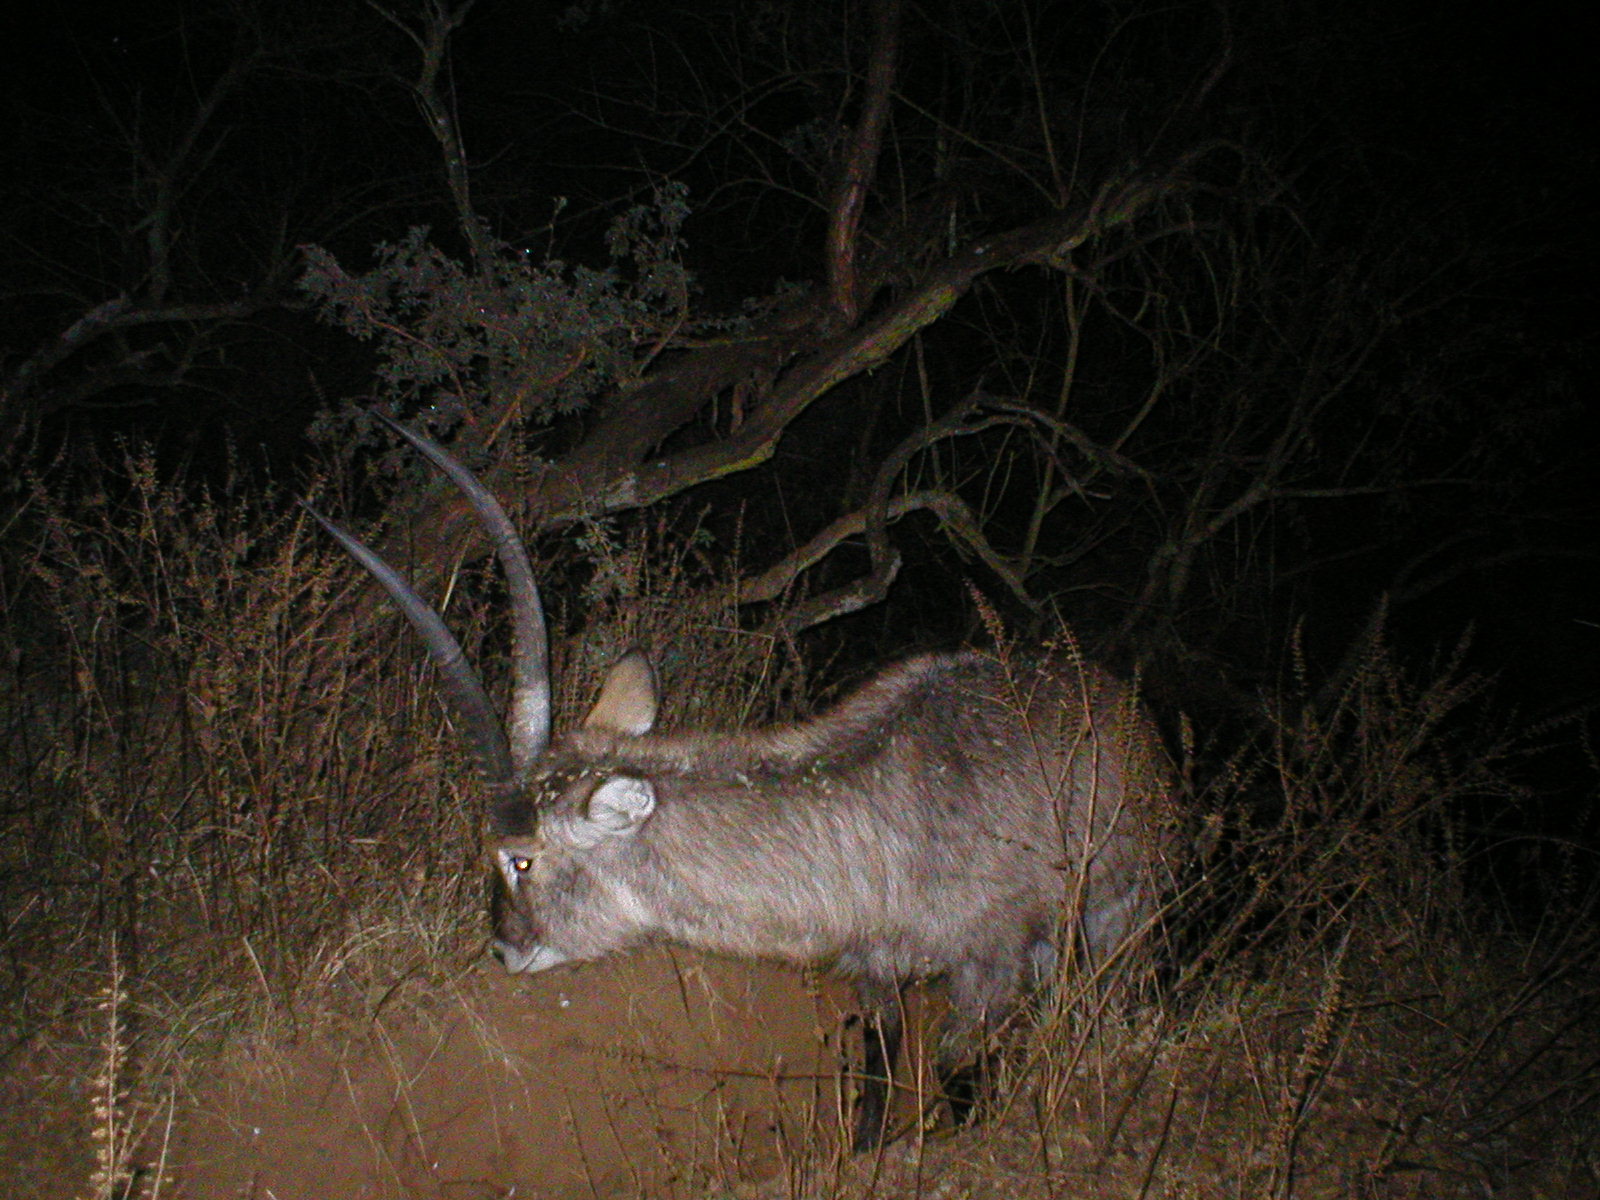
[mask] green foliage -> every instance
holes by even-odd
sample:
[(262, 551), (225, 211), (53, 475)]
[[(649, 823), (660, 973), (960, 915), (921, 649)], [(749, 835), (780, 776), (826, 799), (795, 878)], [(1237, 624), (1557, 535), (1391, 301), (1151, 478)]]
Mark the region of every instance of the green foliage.
[[(313, 300), (322, 319), (376, 345), (380, 390), (390, 412), (422, 410), (429, 426), (446, 432), (468, 413), (510, 403), (522, 419), (541, 425), (585, 408), (599, 396), (626, 386), (685, 321), (693, 280), (682, 261), (682, 226), (689, 213), (684, 185), (661, 187), (651, 205), (636, 205), (614, 220), (606, 241), (612, 262), (600, 270), (495, 241), (492, 257), (469, 265), (432, 243), (428, 228), (413, 228), (402, 240), (378, 245), (376, 267), (352, 274), (322, 247), (308, 247), (301, 287)], [(334, 418), (325, 414), (317, 429), (327, 435)]]

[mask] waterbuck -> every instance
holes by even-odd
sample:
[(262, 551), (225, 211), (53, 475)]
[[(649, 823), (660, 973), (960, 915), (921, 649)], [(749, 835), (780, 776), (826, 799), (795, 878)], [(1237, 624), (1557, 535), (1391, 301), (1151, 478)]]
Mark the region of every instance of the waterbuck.
[(486, 848), (494, 879), (494, 950), (510, 972), (535, 972), (665, 939), (720, 953), (825, 966), (854, 981), (864, 1010), (865, 1061), (855, 1124), (855, 1147), (873, 1148), (885, 1134), (888, 1082), (901, 1038), (901, 989), (912, 980), (944, 977), (951, 1008), (939, 1056), (940, 1075), (958, 1119), (978, 1096), (988, 1036), (1063, 957), (1112, 977), (1152, 922), (1168, 872), (1170, 776), (1158, 739), (1128, 687), (1069, 657), (1046, 658), (1025, 668), (977, 653), (926, 654), (884, 670), (835, 709), (813, 720), (751, 732), (656, 733), (657, 679), (647, 658), (632, 652), (615, 664), (581, 727), (552, 739), (545, 624), (527, 552), (499, 503), (468, 470), (428, 438), (386, 422), (458, 484), (475, 508), (505, 568), (513, 612), (513, 688), (507, 729), (441, 618), (378, 556), (319, 515), (317, 519), (374, 575), (421, 634), (446, 684), (456, 724), (492, 789)]

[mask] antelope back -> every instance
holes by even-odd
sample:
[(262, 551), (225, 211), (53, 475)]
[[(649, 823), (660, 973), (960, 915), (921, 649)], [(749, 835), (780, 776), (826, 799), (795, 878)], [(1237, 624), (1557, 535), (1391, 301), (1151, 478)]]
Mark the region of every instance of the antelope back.
[(888, 669), (834, 710), (813, 721), (755, 732), (654, 733), (655, 677), (640, 655), (621, 660), (582, 727), (557, 737), (520, 792), (495, 806), (489, 855), (496, 874), (496, 945), (508, 968), (531, 970), (614, 952), (656, 936), (733, 954), (824, 964), (886, 980), (944, 973), (974, 961), (1004, 961), (1010, 969), (1059, 942), (1064, 912), (1092, 958), (1105, 958), (1151, 917), (1166, 872), (1169, 777), (1156, 737), (1127, 689), (1099, 673), (1051, 659), (1022, 670), (970, 653), (918, 657)]
[(545, 624), (527, 553), (501, 506), (472, 474), (428, 438), (388, 423), (457, 483), (474, 506), (505, 567), (513, 610), (513, 691), (505, 727), (443, 620), (379, 556), (319, 515), (312, 513), (374, 576), (420, 633), (444, 680), (456, 723), (491, 788), (487, 852), (494, 879), (494, 947), (510, 971), (533, 971), (622, 950), (649, 938), (668, 938), (723, 952), (827, 965), (886, 986), (916, 975), (949, 974), (956, 1008), (998, 1010), (1014, 998), (1028, 964), (1052, 960), (1065, 940), (1080, 941), (1091, 961), (1105, 961), (1150, 920), (1169, 875), (1171, 778), (1157, 736), (1127, 687), (1067, 656), (1022, 665), (975, 653), (923, 655), (884, 670), (835, 709), (811, 721), (750, 732), (656, 733), (657, 680), (647, 659), (631, 653), (614, 666), (582, 726), (551, 739)]

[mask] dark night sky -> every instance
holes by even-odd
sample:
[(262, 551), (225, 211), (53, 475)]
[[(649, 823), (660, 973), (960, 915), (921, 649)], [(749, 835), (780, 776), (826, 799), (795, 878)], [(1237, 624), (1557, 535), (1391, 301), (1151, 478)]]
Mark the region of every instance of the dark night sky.
[[(1237, 65), (1219, 96), (1218, 128), (1257, 136), (1288, 168), (1294, 189), (1321, 207), (1319, 235), (1337, 241), (1389, 220), (1397, 207), (1458, 213), (1469, 235), (1441, 231), (1440, 258), (1513, 260), (1476, 301), (1481, 311), (1514, 308), (1539, 337), (1527, 347), (1529, 372), (1588, 397), (1593, 351), (1593, 131), (1586, 112), (1595, 76), (1591, 10), (1575, 5), (1236, 5)], [(0, 339), (7, 369), (146, 272), (141, 209), (123, 196), (151, 186), (148, 167), (129, 158), (129, 138), (168, 149), (239, 40), (225, 5), (172, 3), (66, 4), (31, 7), (32, 28), (13, 27), (3, 43), (0, 196), (7, 212), (0, 256)], [(447, 230), (451, 219), (434, 148), (388, 64), (410, 64), (405, 47), (361, 3), (262, 4), (274, 38), (304, 39), (227, 108), (213, 165), (183, 198), (188, 222), (178, 243), (187, 269), (174, 286), (215, 300), (256, 287), (273, 246), (315, 241), (358, 263), (373, 243), (422, 222)], [(537, 231), (555, 194), (573, 198), (567, 252), (594, 247), (611, 209), (587, 206), (621, 196), (650, 152), (635, 141), (563, 119), (562, 103), (582, 104), (586, 88), (613, 88), (657, 66), (628, 19), (574, 34), (553, 24), (564, 5), (482, 0), (455, 45), (455, 82), (483, 209), (508, 238)], [(158, 405), (69, 414), (47, 427), (68, 440), (132, 429), (189, 455), (227, 431), (293, 471), (307, 420), (324, 395), (359, 393), (371, 364), (346, 338), (295, 313), (261, 312), (230, 344), (225, 369)], [(820, 224), (806, 225), (807, 208), (729, 206), (700, 211), (690, 225), (691, 258), (707, 295), (726, 303), (770, 287), (774, 274), (816, 278)], [(1217, 41), (1209, 7), (1164, 9), (1121, 35), (1183, 63), (1187, 36)], [(1126, 127), (1161, 129), (1161, 79), (1131, 83), (1122, 100)], [(1490, 591), (1456, 597), (1452, 617), (1509, 608), (1497, 625), (1515, 629), (1529, 593)], [(1073, 35), (1061, 44), (1094, 47), (1111, 5), (1053, 6)], [(727, 167), (703, 154), (683, 168), (695, 199), (715, 196)], [(688, 29), (715, 6), (654, 4), (646, 10), (664, 27)], [(1549, 508), (1574, 506), (1574, 473), (1551, 472)], [(1545, 648), (1570, 644), (1569, 599), (1541, 618), (1563, 624), (1563, 637), (1537, 640)], [(938, 86), (913, 57), (905, 69), (907, 91)], [(1575, 575), (1564, 569), (1541, 594), (1575, 590)], [(987, 213), (1001, 214), (1006, 196), (986, 197)], [(775, 130), (796, 114), (771, 113)], [(1513, 655), (1544, 659), (1523, 645)]]

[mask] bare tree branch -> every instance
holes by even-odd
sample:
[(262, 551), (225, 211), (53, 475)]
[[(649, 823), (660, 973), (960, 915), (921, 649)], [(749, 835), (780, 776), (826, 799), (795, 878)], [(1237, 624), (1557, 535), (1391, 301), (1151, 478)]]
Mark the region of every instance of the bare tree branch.
[[(698, 485), (765, 463), (793, 421), (842, 382), (878, 367), (922, 329), (940, 320), (981, 276), (996, 271), (1063, 262), (1072, 248), (1131, 222), (1150, 204), (1187, 186), (1184, 173), (1177, 170), (1106, 189), (1093, 203), (976, 242), (925, 272), (921, 281), (867, 325), (816, 342), (814, 324), (821, 316), (812, 302), (776, 314), (763, 329), (727, 344), (686, 352), (611, 406), (581, 444), (557, 461), (536, 468), (529, 479), (515, 479), (508, 468), (491, 469), (486, 479), (503, 494), (521, 493), (523, 518), (532, 529), (547, 529), (653, 504)], [(476, 524), (465, 504), (449, 492), (438, 488), (409, 521), (438, 533), (420, 551), (415, 570), (424, 581), (442, 579), (464, 548), (479, 545)], [(722, 390), (753, 374), (774, 380), (734, 432), (655, 458), (650, 450), (690, 423)], [(817, 347), (785, 368), (786, 361), (809, 345)]]
[(474, 266), (481, 273), (488, 271), (493, 260), (493, 246), (487, 228), (472, 202), (470, 173), (464, 143), (453, 105), (441, 92), (439, 75), (446, 70), (450, 35), (464, 23), (476, 0), (462, 0), (453, 6), (445, 0), (427, 0), (419, 29), (415, 29), (395, 12), (373, 0), (368, 0), (369, 6), (417, 46), (421, 59), (416, 82), (411, 87), (429, 130), (442, 152), (447, 183), (456, 209), (457, 220), (471, 250)]
[(857, 240), (862, 215), (876, 169), (889, 112), (889, 101), (897, 67), (901, 0), (876, 0), (872, 6), (874, 22), (872, 44), (869, 52), (866, 91), (860, 116), (840, 170), (837, 190), (831, 209), (825, 257), (832, 303), (842, 326), (853, 326), (858, 320), (860, 299), (856, 267)]
[(1022, 603), (1037, 611), (1038, 603), (1029, 596), (1018, 571), (991, 547), (974, 512), (957, 495), (944, 490), (924, 489), (891, 498), (892, 486), (914, 456), (944, 439), (977, 434), (996, 426), (1018, 424), (1010, 417), (993, 417), (977, 421), (969, 419), (985, 406), (975, 396), (952, 409), (946, 416), (906, 437), (880, 464), (867, 504), (835, 520), (794, 553), (738, 588), (740, 604), (775, 600), (805, 571), (815, 565), (847, 540), (866, 534), (871, 567), (867, 575), (831, 592), (813, 598), (786, 612), (781, 620), (782, 631), (792, 635), (808, 627), (845, 614), (881, 599), (898, 572), (901, 558), (888, 541), (887, 525), (916, 510), (934, 511), (947, 535), (962, 548), (975, 553), (999, 575)]
[[(0, 383), (0, 461), (4, 461), (23, 431), (51, 413), (82, 405), (117, 388), (140, 384), (167, 387), (183, 383), (195, 356), (194, 339), (205, 336), (198, 327), (221, 321), (244, 319), (280, 306), (286, 294), (280, 286), (272, 285), (238, 300), (145, 306), (124, 295), (98, 305), (14, 367)], [(181, 331), (181, 346), (175, 356), (168, 346), (146, 345), (115, 350), (114, 362), (87, 367), (66, 381), (55, 377), (58, 368), (117, 331), (163, 327)], [(174, 363), (169, 369), (155, 369), (150, 363), (159, 358)]]

